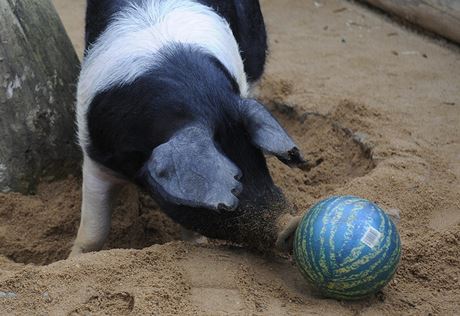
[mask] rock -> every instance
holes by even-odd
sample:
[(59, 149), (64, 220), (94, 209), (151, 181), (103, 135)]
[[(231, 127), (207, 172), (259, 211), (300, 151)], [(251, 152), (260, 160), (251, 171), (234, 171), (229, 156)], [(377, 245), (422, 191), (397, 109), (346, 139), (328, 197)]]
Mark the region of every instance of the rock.
[(15, 298), (18, 296), (15, 293), (11, 292), (4, 292), (0, 291), (0, 299), (7, 298), (5, 299), (11, 298), (9, 299), (13, 298)]
[(42, 296), (45, 302), (50, 303), (52, 300), (48, 292), (47, 291), (43, 293)]
[(75, 141), (74, 114), (75, 87), (79, 68), (79, 62), (71, 43), (50, 0), (37, 1), (33, 0), (6, 0), (0, 2), (0, 55), (2, 59), (0, 63), (0, 192), (18, 191), (24, 193), (33, 193), (39, 179), (44, 176), (50, 179), (65, 175), (80, 160), (80, 154)]

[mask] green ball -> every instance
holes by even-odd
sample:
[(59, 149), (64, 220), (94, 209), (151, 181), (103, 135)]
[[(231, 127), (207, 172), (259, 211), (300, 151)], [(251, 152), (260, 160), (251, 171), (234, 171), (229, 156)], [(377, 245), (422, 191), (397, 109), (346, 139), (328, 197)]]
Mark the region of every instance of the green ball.
[(314, 205), (303, 217), (297, 229), (294, 242), (294, 255), (298, 267), (307, 281), (326, 297), (345, 300), (351, 300), (362, 299), (379, 291), (391, 280), (395, 273), (401, 256), (400, 236), (394, 223), (378, 206), (367, 200), (352, 196), (342, 196), (329, 198)]

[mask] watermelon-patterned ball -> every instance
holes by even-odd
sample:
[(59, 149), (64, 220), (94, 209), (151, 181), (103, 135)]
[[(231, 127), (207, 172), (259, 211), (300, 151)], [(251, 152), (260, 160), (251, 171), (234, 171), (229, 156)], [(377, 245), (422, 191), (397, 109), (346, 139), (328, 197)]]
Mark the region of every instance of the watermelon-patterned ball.
[(294, 242), (294, 254), (297, 265), (307, 281), (326, 297), (347, 300), (351, 300), (364, 298), (382, 289), (392, 278), (397, 268), (401, 253), (399, 234), (395, 225), (389, 217), (375, 204), (367, 200), (352, 196), (330, 197), (318, 203), (309, 210), (302, 219), (297, 229)]

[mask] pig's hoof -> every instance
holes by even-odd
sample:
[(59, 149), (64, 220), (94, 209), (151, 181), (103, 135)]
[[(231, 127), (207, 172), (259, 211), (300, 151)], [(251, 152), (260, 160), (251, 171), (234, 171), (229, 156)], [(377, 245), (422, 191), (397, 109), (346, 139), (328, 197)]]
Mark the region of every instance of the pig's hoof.
[(181, 228), (181, 236), (183, 241), (189, 242), (195, 244), (206, 244), (208, 243), (208, 239), (204, 236), (196, 232), (183, 228)]
[(76, 257), (82, 254), (83, 254), (83, 252), (82, 248), (76, 245), (75, 244), (72, 248), (72, 249), (68, 257), (69, 259), (72, 258)]
[(281, 216), (278, 222), (278, 228), (279, 226), (278, 233), (276, 243), (275, 245), (277, 250), (284, 252), (288, 252), (292, 249), (294, 237), (296, 230), (302, 217), (300, 216), (294, 216), (288, 214)]

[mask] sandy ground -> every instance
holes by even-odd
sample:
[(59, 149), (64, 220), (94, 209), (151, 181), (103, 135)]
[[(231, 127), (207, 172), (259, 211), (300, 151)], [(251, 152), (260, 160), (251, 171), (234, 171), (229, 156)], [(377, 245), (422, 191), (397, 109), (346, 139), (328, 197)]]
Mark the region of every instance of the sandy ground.
[[(70, 177), (64, 181), (42, 184), (36, 196), (0, 195), (0, 295), (0, 314), (112, 315), (139, 314), (248, 315), (398, 315), (455, 315), (460, 309), (460, 53), (458, 49), (406, 29), (367, 9), (346, 1), (262, 0), (270, 37), (270, 62), (258, 93), (294, 136), (307, 157), (324, 162), (309, 173), (290, 170), (271, 159), (270, 165), (274, 178), (292, 202), (305, 212), (315, 201), (333, 194), (354, 194), (373, 200), (385, 208), (398, 208), (401, 212), (400, 232), (403, 244), (403, 258), (396, 277), (383, 292), (367, 300), (349, 303), (320, 298), (313, 293), (297, 271), (290, 258), (263, 258), (238, 247), (211, 242), (203, 247), (180, 242), (178, 227), (163, 215), (151, 200), (131, 188), (126, 188), (114, 214), (114, 223), (107, 250), (65, 261), (78, 226), (80, 197), (80, 179)], [(54, 0), (80, 56), (82, 52), (83, 16), (84, 0)]]

